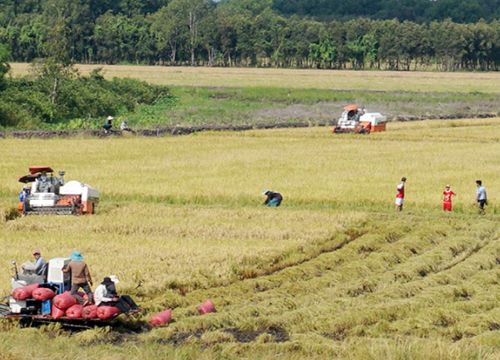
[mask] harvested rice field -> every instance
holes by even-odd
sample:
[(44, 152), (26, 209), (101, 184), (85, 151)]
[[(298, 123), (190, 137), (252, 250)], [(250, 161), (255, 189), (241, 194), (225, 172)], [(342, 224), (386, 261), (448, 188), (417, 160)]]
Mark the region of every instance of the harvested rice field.
[[(33, 248), (40, 248), (45, 259), (68, 255), (76, 249), (82, 252), (96, 282), (111, 273), (119, 276), (118, 291), (130, 294), (144, 310), (138, 318), (122, 318), (117, 326), (70, 332), (56, 325), (22, 329), (15, 321), (0, 321), (0, 359), (156, 359), (161, 358), (216, 359), (498, 359), (500, 355), (500, 226), (500, 177), (500, 118), (387, 124), (387, 131), (366, 136), (333, 135), (327, 127), (199, 133), (181, 137), (129, 138), (2, 139), (0, 177), (0, 297), (10, 293), (10, 260), (27, 261)], [(34, 164), (65, 170), (67, 180), (77, 179), (96, 187), (103, 194), (95, 216), (40, 216), (16, 217), (12, 215), (20, 188), (17, 180)], [(482, 179), (490, 199), (485, 215), (479, 215), (475, 202), (475, 179)], [(397, 183), (403, 175), (408, 178), (405, 211), (397, 213), (393, 205)], [(162, 328), (150, 328), (147, 323), (152, 315), (167, 308), (173, 309), (173, 322)], [(282, 192), (284, 203), (278, 208), (262, 207), (264, 188)], [(448, 182), (456, 193), (453, 213), (442, 212), (442, 190)], [(218, 312), (200, 316), (195, 308), (208, 298), (212, 300)]]

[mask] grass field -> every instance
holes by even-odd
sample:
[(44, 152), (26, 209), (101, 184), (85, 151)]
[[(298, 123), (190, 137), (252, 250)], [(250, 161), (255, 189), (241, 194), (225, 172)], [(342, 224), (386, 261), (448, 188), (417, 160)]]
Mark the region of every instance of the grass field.
[[(331, 123), (339, 117), (345, 104), (358, 103), (369, 111), (383, 113), (391, 120), (406, 120), (448, 118), (467, 118), (500, 115), (500, 92), (497, 85), (500, 81), (499, 73), (444, 73), (329, 71), (266, 69), (241, 69), (128, 66), (102, 66), (105, 77), (131, 77), (169, 86), (172, 97), (160, 99), (152, 105), (140, 106), (135, 111), (116, 114), (116, 126), (125, 118), (134, 129), (180, 126), (227, 126), (296, 123), (316, 125)], [(104, 121), (101, 117), (67, 120), (50, 124), (43, 124), (43, 129), (99, 129)], [(12, 64), (12, 76), (26, 75), (29, 71), (28, 64)], [(79, 65), (80, 72), (84, 74), (99, 67)]]
[[(496, 72), (473, 73), (469, 72), (464, 73), (422, 72), (362, 71), (316, 70), (267, 69), (257, 68), (223, 68), (189, 67), (134, 66), (104, 65), (77, 65), (78, 69), (85, 74), (97, 68), (102, 68), (106, 77), (128, 77), (144, 80), (154, 84), (173, 86), (208, 87), (235, 87), (239, 88), (252, 87), (299, 89), (361, 90), (389, 91), (446, 92), (464, 92), (499, 93), (500, 74)], [(29, 73), (29, 65), (22, 63), (11, 63), (13, 77)]]
[[(325, 128), (216, 133), (210, 132), (182, 137), (153, 139), (139, 138), (21, 140), (1, 139), (0, 206), (4, 214), (14, 205), (19, 187), (16, 181), (31, 164), (47, 164), (67, 171), (67, 179), (78, 179), (96, 187), (103, 193), (97, 215), (85, 217), (25, 217), (0, 223), (0, 294), (8, 294), (10, 259), (25, 260), (36, 246), (49, 258), (68, 254), (76, 248), (82, 251), (96, 280), (113, 272), (120, 277), (119, 291), (130, 293), (145, 309), (142, 321), (161, 309), (172, 307), (175, 322), (164, 328), (140, 332), (126, 331), (141, 324), (134, 320), (115, 330), (104, 328), (69, 334), (56, 326), (22, 330), (14, 323), (0, 322), (0, 358), (11, 359), (73, 359), (242, 358), (275, 359), (331, 358), (354, 359), (497, 359), (500, 355), (499, 219), (500, 119), (437, 121), (388, 124), (388, 132), (359, 136), (334, 136)], [(486, 215), (480, 216), (474, 206), (475, 179), (482, 178), (491, 200)], [(282, 192), (285, 198), (283, 206), (277, 209), (262, 208), (261, 190), (269, 188)], [(395, 213), (393, 203), (396, 185), (401, 176), (408, 177), (405, 212)], [(441, 211), (441, 194), (445, 183), (450, 183), (457, 194), (454, 213), (446, 214)], [(196, 306), (209, 297), (213, 300), (219, 312), (202, 317), (196, 315)]]

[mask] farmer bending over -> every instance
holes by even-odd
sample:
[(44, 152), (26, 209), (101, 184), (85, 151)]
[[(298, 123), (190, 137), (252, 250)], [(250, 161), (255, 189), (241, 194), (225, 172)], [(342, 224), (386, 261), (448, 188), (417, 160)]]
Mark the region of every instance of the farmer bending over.
[(268, 197), (265, 199), (264, 205), (271, 207), (279, 207), (283, 199), (282, 195), (279, 193), (268, 190), (267, 190), (262, 193), (262, 194)]

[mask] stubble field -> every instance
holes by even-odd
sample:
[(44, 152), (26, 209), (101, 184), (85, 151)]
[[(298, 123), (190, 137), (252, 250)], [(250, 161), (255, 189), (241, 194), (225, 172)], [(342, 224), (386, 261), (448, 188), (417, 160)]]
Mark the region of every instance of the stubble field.
[[(48, 258), (67, 255), (76, 248), (83, 253), (96, 280), (112, 273), (120, 277), (119, 291), (131, 294), (145, 309), (142, 319), (126, 321), (117, 331), (109, 328), (70, 333), (53, 326), (36, 329), (19, 329), (15, 323), (0, 322), (0, 359), (76, 359), (238, 358), (449, 359), (495, 359), (500, 356), (499, 217), (500, 118), (484, 120), (436, 121), (389, 124), (387, 132), (360, 136), (333, 136), (327, 128), (210, 133), (171, 138), (150, 139), (136, 138), (23, 140), (3, 138), (0, 150), (0, 206), (5, 214), (14, 203), (20, 186), (16, 181), (33, 163), (66, 170), (67, 179), (77, 179), (97, 187), (103, 194), (96, 216), (74, 217), (29, 217), (0, 222), (0, 293), (8, 294), (10, 259), (25, 260), (36, 246)], [(139, 325), (156, 311), (172, 307), (175, 322), (162, 329), (147, 330)], [(482, 178), (492, 202), (482, 217), (474, 206), (475, 179)], [(396, 214), (393, 205), (396, 184), (402, 175), (408, 177), (406, 211)], [(262, 208), (262, 190), (269, 188), (282, 192), (285, 198), (282, 207), (275, 209)], [(454, 213), (446, 214), (441, 211), (441, 192), (448, 182), (457, 194)], [(196, 315), (196, 306), (210, 297), (219, 312), (202, 317)]]

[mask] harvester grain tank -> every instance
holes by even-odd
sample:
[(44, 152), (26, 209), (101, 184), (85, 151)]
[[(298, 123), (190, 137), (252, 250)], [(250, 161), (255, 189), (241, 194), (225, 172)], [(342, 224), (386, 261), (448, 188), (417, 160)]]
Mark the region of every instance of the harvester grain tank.
[(341, 116), (338, 120), (336, 126), (333, 130), (334, 133), (351, 133), (366, 134), (373, 132), (385, 131), (387, 118), (383, 115), (379, 113), (368, 113), (362, 108), (356, 104), (350, 104), (345, 106)]
[(59, 177), (54, 176), (54, 171), (51, 167), (45, 166), (31, 166), (28, 174), (19, 178), (19, 183), (30, 184), (24, 187), (19, 200), (18, 210), (26, 215), (31, 214), (69, 214), (78, 215), (95, 213), (95, 208), (99, 201), (99, 193), (95, 188), (75, 180), (64, 182), (64, 171), (59, 171)]

